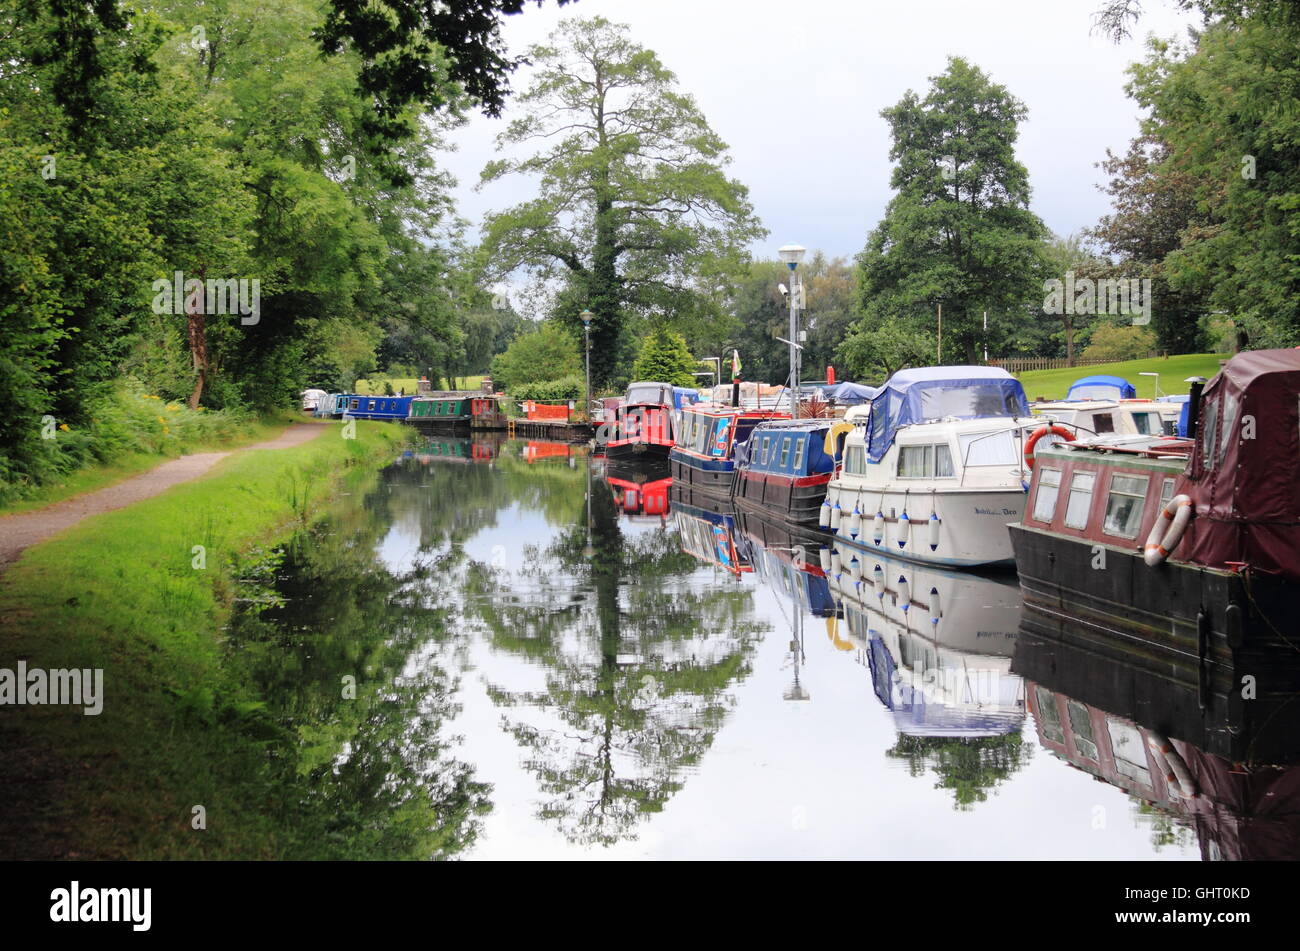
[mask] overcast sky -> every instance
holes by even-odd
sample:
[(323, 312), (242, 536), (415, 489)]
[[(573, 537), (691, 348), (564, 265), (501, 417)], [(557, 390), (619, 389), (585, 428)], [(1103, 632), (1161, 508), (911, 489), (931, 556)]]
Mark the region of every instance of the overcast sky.
[[(912, 89), (924, 96), (928, 78), (943, 71), (948, 55), (964, 55), (1027, 104), (1029, 115), (1022, 127), (1016, 154), (1030, 171), (1033, 210), (1059, 235), (1093, 225), (1109, 206), (1096, 186), (1104, 179), (1096, 164), (1109, 148), (1122, 152), (1137, 130), (1137, 107), (1123, 92), (1128, 64), (1142, 57), (1146, 35), (1183, 36), (1192, 18), (1175, 10), (1173, 0), (1150, 0), (1133, 39), (1118, 45), (1091, 32), (1092, 17), (1102, 0), (895, 0), (885, 3), (868, 0), (581, 0), (561, 8), (552, 3), (506, 19), (503, 34), (513, 54), (544, 38), (563, 17), (600, 15), (629, 25), (634, 39), (654, 51), (696, 100), (713, 128), (730, 146), (731, 174), (749, 187), (752, 202), (771, 235), (753, 253), (773, 257), (777, 246), (792, 242), (848, 257), (860, 250), (891, 196), (888, 126), (878, 113)], [(474, 192), (480, 169), (494, 154), (493, 139), (510, 114), (498, 121), (478, 116), (452, 136), (459, 150), (444, 161), (459, 180), (458, 212), (475, 226), (485, 210), (503, 208), (534, 194), (529, 181), (513, 178)], [(527, 71), (515, 75), (514, 88), (526, 88)]]

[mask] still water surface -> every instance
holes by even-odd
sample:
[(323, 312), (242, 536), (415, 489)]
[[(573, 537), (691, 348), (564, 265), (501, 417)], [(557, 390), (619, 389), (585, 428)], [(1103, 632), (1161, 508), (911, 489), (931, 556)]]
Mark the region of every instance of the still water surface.
[(1071, 765), (1045, 746), (1015, 660), (1020, 609), (1014, 576), (953, 575), (886, 561), (878, 598), (847, 550), (823, 571), (816, 541), (722, 507), (672, 504), (660, 473), (611, 473), (584, 448), (545, 443), (445, 439), (407, 454), (273, 557), (232, 629), (232, 646), (295, 739), (283, 776), (321, 831), (355, 857), (569, 858), (821, 857), (834, 858), (1201, 858), (1195, 826)]

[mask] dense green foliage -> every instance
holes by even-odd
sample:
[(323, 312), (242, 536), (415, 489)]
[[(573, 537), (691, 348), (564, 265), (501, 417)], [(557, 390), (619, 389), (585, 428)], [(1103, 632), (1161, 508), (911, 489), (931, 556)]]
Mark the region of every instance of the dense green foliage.
[[(566, 21), (545, 45), (534, 46), (527, 54), (537, 69), (531, 85), (514, 102), (519, 114), (497, 140), (508, 155), (487, 165), (482, 174), (484, 184), (512, 174), (538, 177), (538, 197), (484, 218), (483, 251), (491, 269), (500, 277), (520, 270), (562, 284), (552, 315), (580, 333), (580, 311), (592, 311), (592, 384), (620, 383), (630, 361), (633, 322), (694, 324), (719, 314), (719, 287), (743, 269), (749, 242), (765, 234), (752, 211), (745, 186), (725, 175), (726, 145), (710, 128), (692, 98), (678, 89), (675, 76), (653, 53), (630, 40), (625, 27), (597, 18)], [(542, 142), (541, 151), (518, 154)]]
[[(1039, 294), (1044, 273), (1043, 246), (1047, 231), (1029, 207), (1028, 172), (1015, 158), (1014, 145), (1027, 108), (1007, 90), (964, 59), (952, 57), (945, 72), (931, 79), (931, 88), (923, 99), (910, 90), (897, 105), (882, 111), (894, 137), (890, 157), (896, 163), (890, 183), (897, 191), (859, 258), (863, 317), (856, 330), (869, 333), (891, 324), (914, 333), (934, 329), (941, 362), (977, 363), (984, 347), (999, 354), (1030, 300)], [(849, 360), (858, 353), (882, 348), (850, 347), (840, 351)], [(859, 374), (869, 368), (850, 363), (848, 367)], [(989, 330), (983, 331), (983, 313), (987, 312)]]
[(584, 371), (572, 334), (555, 321), (545, 321), (531, 331), (523, 333), (513, 339), (507, 349), (492, 361), (491, 372), (495, 388), (499, 391), (514, 393), (518, 385), (579, 375)]
[(687, 387), (695, 386), (697, 382), (694, 374), (698, 364), (692, 355), (683, 336), (664, 327), (660, 327), (643, 339), (637, 358), (633, 365), (631, 375), (634, 380), (664, 382)]

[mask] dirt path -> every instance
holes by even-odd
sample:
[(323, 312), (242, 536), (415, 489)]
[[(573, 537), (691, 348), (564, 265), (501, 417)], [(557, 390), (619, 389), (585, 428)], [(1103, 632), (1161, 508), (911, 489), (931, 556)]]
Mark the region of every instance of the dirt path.
[(88, 517), (115, 510), (159, 494), (171, 486), (193, 480), (208, 472), (217, 462), (233, 453), (251, 450), (290, 448), (314, 439), (329, 427), (322, 423), (293, 423), (280, 435), (274, 439), (233, 450), (185, 455), (161, 464), (153, 469), (110, 486), (58, 502), (36, 511), (0, 516), (0, 572), (16, 560), (24, 550), (69, 528)]

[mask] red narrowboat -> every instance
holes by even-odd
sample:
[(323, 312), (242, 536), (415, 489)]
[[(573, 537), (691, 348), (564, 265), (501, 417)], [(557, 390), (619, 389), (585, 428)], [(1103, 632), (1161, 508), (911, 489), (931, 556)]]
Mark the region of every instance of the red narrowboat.
[(1035, 457), (1025, 517), (1010, 528), (1026, 609), (1053, 626), (1081, 628), (1100, 640), (1126, 639), (1155, 654), (1170, 676), (1181, 682), (1199, 685), (1202, 702), (1229, 688), (1221, 673), (1249, 655), (1285, 647), (1300, 638), (1300, 620), (1293, 609), (1300, 569), (1300, 351), (1276, 350), (1238, 354), (1200, 393), (1193, 387), (1190, 438), (1146, 436), (1078, 439), (1051, 446), (1026, 444)]

